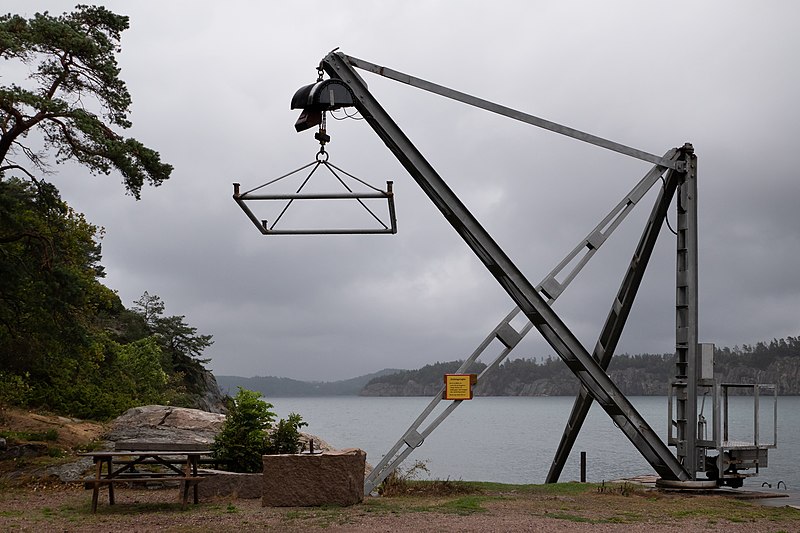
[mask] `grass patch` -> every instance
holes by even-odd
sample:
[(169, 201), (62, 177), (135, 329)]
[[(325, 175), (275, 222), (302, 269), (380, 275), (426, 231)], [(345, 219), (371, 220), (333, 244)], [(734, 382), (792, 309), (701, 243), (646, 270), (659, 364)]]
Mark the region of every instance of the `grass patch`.
[(479, 512), (483, 512), (487, 511), (480, 505), (488, 498), (477, 496), (467, 496), (448, 501), (431, 508), (431, 510), (435, 510), (462, 515), (467, 515)]
[(378, 488), (378, 492), (383, 496), (389, 497), (400, 496), (446, 496), (472, 493), (476, 491), (474, 486), (460, 480), (453, 480), (449, 479), (421, 480), (416, 479), (423, 473), (428, 474), (429, 470), (425, 461), (417, 461), (407, 469), (398, 469), (392, 472), (381, 484)]
[(53, 458), (64, 458), (69, 456), (68, 452), (59, 447), (55, 446), (48, 446), (47, 453), (48, 457)]
[(327, 528), (336, 525), (344, 525), (349, 519), (349, 514), (344, 511), (341, 507), (335, 506), (323, 506), (315, 508), (292, 510), (287, 511), (283, 517), (283, 523), (304, 522), (302, 527)]
[(779, 521), (793, 519), (800, 519), (800, 511), (789, 507), (769, 507), (729, 497), (712, 496), (681, 497), (681, 508), (671, 508), (667, 510), (668, 516), (679, 519), (692, 518), (703, 518), (719, 522), (726, 521), (737, 523), (751, 522), (758, 520), (766, 520)]
[(693, 509), (682, 509), (676, 510), (671, 512), (671, 516), (678, 518), (694, 518), (706, 516), (707, 512), (707, 509), (701, 508), (695, 508)]
[(209, 504), (207, 508), (210, 510), (213, 510), (216, 515), (233, 514), (239, 513), (240, 509), (235, 505), (230, 502), (224, 505), (218, 503), (216, 504)]
[(473, 494), (481, 492), (481, 489), (467, 482), (447, 479), (443, 480), (392, 480), (389, 484), (384, 486), (380, 494), (386, 497), (409, 496), (447, 496)]
[(9, 443), (14, 444), (27, 441), (28, 442), (53, 442), (58, 440), (58, 433), (56, 429), (51, 429), (44, 432), (36, 432), (16, 431), (6, 430), (0, 431), (0, 437), (5, 438)]
[(604, 480), (600, 485), (596, 487), (596, 492), (600, 494), (616, 494), (627, 497), (637, 493), (641, 493), (643, 491), (642, 487), (627, 482), (619, 483), (610, 483), (607, 485)]
[(440, 497), (432, 498), (428, 496), (413, 496), (406, 495), (397, 497), (384, 497), (366, 500), (362, 505), (363, 512), (370, 514), (388, 514), (423, 513), (434, 512), (450, 514), (468, 515), (487, 511), (482, 504), (487, 501), (501, 499), (495, 496), (471, 495), (456, 497)]
[(551, 518), (564, 520), (581, 523), (597, 523), (597, 521), (589, 518), (578, 515), (562, 512), (557, 512), (555, 513), (547, 513), (547, 517)]
[(629, 524), (633, 522), (617, 516), (615, 516), (608, 518), (595, 518), (564, 512), (557, 512), (555, 513), (548, 513), (544, 516), (557, 519), (579, 523), (596, 524)]
[(622, 512), (617, 516), (611, 519), (622, 523), (631, 523), (640, 522), (645, 520), (645, 516), (641, 513), (626, 511), (628, 512)]
[(430, 498), (406, 496), (400, 497), (384, 497), (366, 500), (362, 505), (363, 510), (367, 513), (382, 514), (396, 514), (412, 512), (429, 512), (433, 507), (441, 502), (432, 501)]
[(529, 494), (556, 495), (572, 495), (583, 494), (595, 490), (598, 485), (574, 482), (543, 484), (508, 484), (492, 482), (470, 482), (463, 482), (466, 486), (471, 488), (476, 492), (490, 493)]
[(89, 508), (87, 505), (84, 510), (71, 505), (62, 505), (56, 508), (45, 506), (40, 509), (40, 516), (33, 515), (29, 513), (26, 513), (28, 519), (39, 520), (43, 520), (47, 522), (52, 522), (58, 520), (66, 520), (70, 522), (77, 522), (88, 512)]

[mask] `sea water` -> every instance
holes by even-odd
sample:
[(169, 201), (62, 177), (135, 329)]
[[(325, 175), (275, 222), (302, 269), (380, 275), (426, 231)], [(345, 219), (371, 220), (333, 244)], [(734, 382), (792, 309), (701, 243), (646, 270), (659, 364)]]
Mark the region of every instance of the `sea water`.
[[(478, 397), (460, 404), (425, 440), (401, 466), (408, 467), (418, 460), (425, 462), (431, 479), (473, 480), (512, 483), (543, 483), (552, 461), (574, 401), (574, 397)], [(405, 433), (432, 399), (423, 397), (339, 397), (267, 398), (280, 418), (298, 412), (309, 425), (303, 430), (320, 437), (336, 448), (361, 448), (367, 452), (367, 461), (375, 465)], [(580, 451), (587, 452), (587, 480), (596, 482), (654, 473), (652, 468), (602, 409), (595, 404), (590, 411), (561, 476), (561, 481), (579, 480)], [(745, 481), (745, 487), (759, 487), (766, 481), (774, 486), (781, 480), (792, 490), (800, 490), (800, 397), (778, 397), (778, 448), (769, 451), (769, 467), (761, 469), (758, 476)], [(631, 402), (661, 438), (667, 440), (667, 397), (631, 397)], [(730, 440), (747, 440), (753, 437), (753, 398), (735, 397), (731, 401)], [(772, 398), (761, 397), (759, 443), (771, 443), (774, 436)], [(441, 401), (438, 410), (420, 428), (421, 432), (449, 402)], [(706, 418), (710, 419), (710, 404), (706, 409)]]

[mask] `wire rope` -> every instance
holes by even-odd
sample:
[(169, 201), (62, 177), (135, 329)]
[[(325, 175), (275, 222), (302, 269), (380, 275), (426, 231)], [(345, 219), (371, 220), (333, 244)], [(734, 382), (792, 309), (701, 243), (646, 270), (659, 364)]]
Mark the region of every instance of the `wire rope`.
[[(669, 220), (668, 214), (665, 214), (664, 219), (667, 226), (670, 231), (676, 236), (679, 234), (672, 228), (672, 227)], [(662, 189), (665, 190), (666, 188), (666, 181), (663, 175), (661, 176), (660, 176), (662, 183)]]

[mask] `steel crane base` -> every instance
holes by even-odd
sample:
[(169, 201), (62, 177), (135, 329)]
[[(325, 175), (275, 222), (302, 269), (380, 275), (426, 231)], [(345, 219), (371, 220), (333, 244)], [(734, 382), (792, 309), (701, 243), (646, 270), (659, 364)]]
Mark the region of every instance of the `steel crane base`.
[(656, 480), (656, 488), (676, 490), (704, 490), (715, 489), (719, 488), (717, 480), (669, 480), (661, 478)]

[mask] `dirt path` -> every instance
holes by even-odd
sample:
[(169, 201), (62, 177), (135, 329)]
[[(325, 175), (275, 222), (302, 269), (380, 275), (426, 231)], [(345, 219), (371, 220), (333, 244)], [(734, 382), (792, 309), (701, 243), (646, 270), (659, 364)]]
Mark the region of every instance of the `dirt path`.
[(6, 430), (18, 432), (45, 433), (50, 430), (55, 430), (57, 437), (54, 443), (66, 449), (70, 449), (84, 445), (99, 438), (106, 428), (99, 423), (33, 412), (15, 408), (1, 408), (0, 413), (0, 430)]

